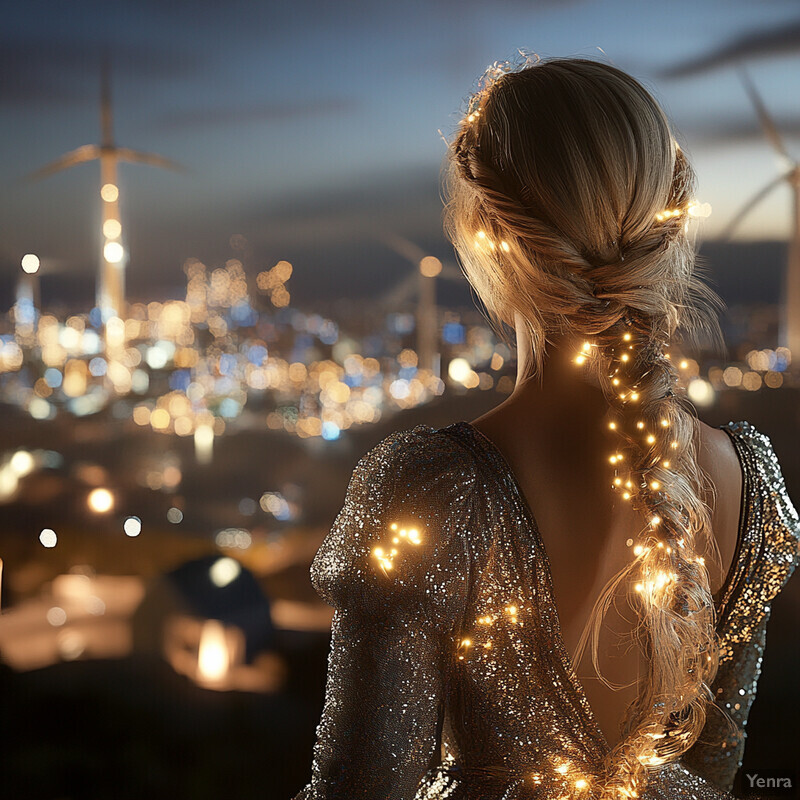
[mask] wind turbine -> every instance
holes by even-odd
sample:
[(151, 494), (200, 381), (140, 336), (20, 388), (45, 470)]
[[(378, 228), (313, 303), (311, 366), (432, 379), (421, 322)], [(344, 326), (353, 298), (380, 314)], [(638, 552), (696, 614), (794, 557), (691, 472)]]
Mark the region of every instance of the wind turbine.
[(778, 186), (786, 181), (793, 193), (793, 229), (789, 243), (787, 268), (785, 275), (780, 337), (784, 345), (788, 347), (796, 362), (800, 361), (800, 163), (790, 155), (754, 84), (745, 70), (741, 68), (740, 73), (742, 81), (756, 112), (767, 139), (786, 166), (783, 172), (772, 180), (752, 197), (733, 218), (723, 232), (721, 238), (727, 239), (751, 210)]
[(81, 146), (30, 175), (30, 179), (37, 180), (85, 162), (100, 160), (100, 194), (102, 201), (102, 237), (103, 245), (100, 256), (96, 303), (101, 312), (102, 320), (125, 315), (125, 270), (126, 254), (122, 244), (122, 229), (119, 212), (118, 164), (122, 161), (138, 163), (180, 171), (180, 166), (159, 155), (132, 150), (115, 144), (113, 132), (113, 112), (111, 100), (110, 74), (108, 63), (104, 62), (102, 70), (100, 114), (101, 120), (101, 143)]
[(416, 322), (418, 364), (421, 369), (428, 369), (439, 375), (438, 330), (438, 310), (436, 300), (436, 279), (463, 280), (463, 275), (457, 267), (441, 263), (436, 257), (429, 255), (413, 242), (402, 236), (388, 232), (380, 235), (380, 241), (412, 264), (415, 269), (382, 296), (381, 301), (383, 305), (393, 308), (417, 295)]

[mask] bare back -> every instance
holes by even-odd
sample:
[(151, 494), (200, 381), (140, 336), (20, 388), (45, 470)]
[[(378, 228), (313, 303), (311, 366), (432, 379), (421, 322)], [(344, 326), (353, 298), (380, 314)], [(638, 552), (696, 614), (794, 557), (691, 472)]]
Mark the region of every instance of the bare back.
[[(595, 413), (568, 414), (568, 409), (537, 408), (533, 414), (520, 403), (506, 402), (471, 423), (493, 442), (505, 457), (537, 522), (549, 560), (562, 637), (573, 659), (582, 633), (594, 605), (605, 585), (632, 560), (630, 543), (644, 528), (642, 517), (610, 490), (609, 475), (603, 468), (611, 445)], [(635, 698), (637, 677), (645, 675), (646, 665), (631, 637), (637, 617), (624, 598), (625, 586), (620, 586), (606, 616), (599, 642), (598, 662), (601, 673), (617, 690), (599, 681), (591, 660), (591, 649), (587, 647), (580, 662), (574, 665), (600, 728), (612, 747), (620, 738), (620, 724), (629, 703)], [(701, 423), (698, 462), (714, 486), (713, 496), (706, 498), (711, 508), (714, 537), (720, 552), (721, 565), (716, 567), (713, 553), (705, 553), (710, 572), (712, 593), (722, 585), (736, 550), (742, 490), (742, 472), (736, 453), (726, 432)]]

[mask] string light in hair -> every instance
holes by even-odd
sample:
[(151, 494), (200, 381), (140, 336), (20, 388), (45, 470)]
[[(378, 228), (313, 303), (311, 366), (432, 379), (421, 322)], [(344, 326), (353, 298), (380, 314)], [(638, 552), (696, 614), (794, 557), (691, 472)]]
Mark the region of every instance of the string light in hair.
[[(690, 597), (698, 579), (690, 576), (687, 583), (681, 577), (704, 574), (705, 560), (693, 552), (691, 537), (693, 533), (688, 517), (679, 505), (680, 519), (676, 518), (674, 501), (670, 500), (670, 481), (663, 471), (670, 470), (674, 459), (679, 460), (681, 445), (672, 428), (669, 411), (651, 415), (647, 411), (659, 405), (644, 404), (640, 415), (634, 416), (630, 405), (645, 396), (643, 386), (639, 386), (641, 366), (638, 358), (639, 336), (627, 319), (618, 339), (603, 348), (609, 359), (607, 376), (613, 408), (617, 401), (621, 407), (608, 422), (608, 430), (621, 437), (622, 443), (607, 456), (614, 473), (611, 488), (645, 515), (647, 526), (637, 543), (631, 538), (626, 542), (632, 549), (631, 582), (632, 594), (644, 615), (674, 615), (678, 609), (692, 614)], [(654, 767), (668, 762), (683, 751), (680, 740), (689, 731), (670, 717), (654, 721), (651, 730), (644, 734), (654, 740), (651, 744), (636, 742), (635, 757), (646, 767)], [(621, 780), (631, 782), (626, 791), (615, 785), (616, 797), (637, 797), (636, 781), (622, 764)], [(581, 351), (574, 359), (578, 366), (587, 363)], [(675, 396), (671, 390), (667, 390), (664, 399)], [(650, 342), (646, 332), (640, 340)], [(642, 455), (636, 457), (628, 448)]]
[(496, 241), (487, 235), (485, 231), (479, 230), (476, 234), (474, 241), (475, 248), (480, 250), (487, 249), (491, 251), (496, 251), (498, 248), (506, 253), (510, 252), (510, 246), (507, 241), (503, 240)]
[(586, 341), (583, 345), (580, 352), (576, 355), (575, 359), (575, 363), (580, 366), (584, 364), (590, 356), (594, 345), (590, 342)]
[[(637, 543), (633, 551), (636, 560), (648, 559), (648, 564), (643, 565), (643, 579), (634, 584), (635, 591), (649, 603), (665, 601), (666, 588), (675, 575), (671, 570), (655, 569), (663, 557), (654, 555), (653, 549), (671, 556), (672, 548), (654, 538), (662, 526), (663, 518), (656, 510), (663, 500), (661, 480), (645, 475), (634, 480), (632, 473), (623, 470), (627, 465), (624, 445), (609, 453), (608, 460), (614, 471), (611, 488), (620, 493), (621, 499), (643, 509), (651, 509), (648, 518), (649, 536), (647, 546)], [(626, 320), (626, 329), (622, 331), (617, 344), (608, 348), (611, 358), (609, 379), (616, 392), (616, 396), (624, 406), (639, 401), (640, 395), (636, 382), (628, 385), (627, 374), (636, 362), (637, 342), (630, 323)], [(659, 464), (669, 470), (670, 462), (657, 453), (660, 436), (666, 435), (670, 424), (666, 416), (658, 417), (652, 429), (643, 417), (632, 423), (635, 433), (626, 431), (624, 426), (625, 414), (608, 421), (608, 429), (621, 436), (625, 445), (630, 446), (638, 441), (643, 451), (653, 453), (655, 458), (649, 469)], [(580, 366), (586, 363), (596, 343), (586, 342), (573, 360)], [(679, 443), (673, 438), (668, 446), (674, 451)], [(650, 558), (656, 559), (653, 563), (649, 563)]]
[[(479, 82), (478, 89), (470, 98), (466, 114), (463, 123), (473, 123), (479, 119), (483, 105), (487, 96), (498, 79), (514, 70), (532, 63), (534, 58), (521, 54), (525, 60), (520, 64), (510, 61), (496, 61), (487, 68)], [(537, 62), (540, 57), (536, 56)]]
[[(611, 362), (607, 372), (599, 374), (613, 413), (606, 423), (615, 437), (607, 456), (612, 472), (612, 490), (642, 515), (643, 531), (627, 544), (634, 549), (630, 577), (634, 606), (642, 613), (642, 623), (652, 624), (654, 641), (663, 641), (665, 660), (679, 649), (663, 632), (676, 624), (675, 616), (701, 596), (701, 587), (695, 577), (704, 565), (696, 559), (689, 522), (695, 499), (688, 484), (694, 482), (693, 445), (688, 436), (688, 424), (671, 402), (675, 371), (666, 358), (660, 343), (638, 319), (620, 324), (618, 337), (610, 339), (608, 331), (603, 331), (584, 349), (579, 344), (573, 360), (577, 367), (602, 367)], [(683, 684), (671, 683), (672, 674), (665, 670), (665, 675), (656, 675), (641, 691), (643, 718), (653, 710), (646, 726), (632, 728), (621, 759), (611, 762), (599, 789), (601, 798), (638, 797), (643, 766), (656, 765), (672, 759), (678, 752), (671, 734), (683, 732), (683, 719), (674, 728), (667, 719), (668, 706), (679, 688), (681, 703), (685, 699)], [(692, 177), (675, 141), (676, 160), (670, 206), (653, 215), (652, 227), (670, 236), (689, 226), (689, 218), (709, 216), (710, 205), (685, 201), (684, 177)], [(508, 244), (490, 236), (499, 228), (486, 217), (485, 230), (474, 236), (477, 257), (502, 265), (503, 252), (509, 252)], [(496, 628), (487, 627), (481, 618), (469, 634), (476, 647), (460, 649), (459, 657), (472, 661), (486, 653), (480, 646), (482, 633), (499, 635), (511, 617), (498, 606), (493, 609)], [(481, 93), (464, 121), (476, 127), (463, 129), (465, 143), (476, 142), (493, 110)], [(567, 782), (563, 796), (577, 797), (588, 781), (558, 761), (552, 764)], [(598, 316), (611, 319), (621, 292), (607, 293), (608, 303)], [(647, 708), (653, 696), (666, 699), (660, 711)], [(658, 747), (643, 742), (644, 735), (660, 741)], [(642, 323), (657, 322), (660, 318), (656, 312)], [(701, 620), (697, 632), (688, 631), (702, 642)], [(523, 238), (511, 243), (522, 250)], [(472, 161), (467, 161), (466, 173), (469, 178)], [(685, 547), (679, 538), (686, 531)]]
[(712, 213), (712, 206), (708, 203), (700, 203), (696, 200), (692, 200), (687, 204), (685, 208), (671, 208), (665, 209), (655, 214), (655, 219), (660, 222), (685, 214), (694, 218), (707, 218)]

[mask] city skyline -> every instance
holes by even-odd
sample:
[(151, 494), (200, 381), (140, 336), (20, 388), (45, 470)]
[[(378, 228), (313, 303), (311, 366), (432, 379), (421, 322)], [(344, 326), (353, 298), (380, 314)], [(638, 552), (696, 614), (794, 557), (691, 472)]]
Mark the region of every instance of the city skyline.
[[(97, 267), (97, 170), (87, 165), (37, 185), (20, 179), (72, 147), (96, 139), (101, 57), (110, 55), (120, 144), (155, 150), (188, 166), (187, 176), (122, 169), (122, 214), (130, 248), (130, 280), (133, 293), (147, 286), (162, 294), (181, 282), (183, 260), (193, 256), (212, 264), (231, 255), (230, 236), (244, 235), (257, 270), (285, 258), (297, 264), (298, 296), (331, 295), (331, 289), (365, 277), (379, 262), (389, 287), (403, 272), (402, 260), (380, 241), (386, 233), (400, 233), (440, 258), (450, 254), (440, 231), (439, 168), (447, 137), (473, 81), (492, 58), (513, 56), (514, 43), (543, 54), (602, 58), (632, 71), (656, 93), (679, 130), (698, 170), (700, 199), (713, 205), (703, 236), (712, 240), (744, 200), (778, 171), (734, 67), (744, 62), (792, 149), (797, 144), (798, 121), (790, 106), (800, 79), (793, 66), (800, 51), (800, 28), (788, 2), (754, 10), (744, 4), (726, 4), (726, 17), (711, 25), (722, 4), (710, 3), (693, 13), (691, 30), (679, 23), (689, 4), (680, 3), (630, 19), (625, 1), (606, 4), (602, 13), (595, 2), (543, 3), (530, 10), (515, 3), (501, 3), (492, 14), (473, 3), (456, 20), (448, 3), (391, 11), (368, 4), (346, 4), (340, 19), (314, 3), (300, 3), (312, 24), (296, 10), (235, 4), (223, 13), (203, 4), (191, 29), (178, 28), (173, 10), (116, 2), (90, 23), (91, 1), (68, 20), (57, 13), (42, 21), (33, 4), (11, 14), (5, 58), (9, 78), (0, 94), (4, 146), (0, 177), (11, 188), (0, 202), (0, 269), (8, 280), (26, 251), (42, 257), (42, 280), (85, 282)], [(779, 240), (789, 234), (789, 192), (779, 191), (748, 218), (738, 234), (743, 239)], [(669, 53), (669, 60), (652, 58), (653, 52)]]

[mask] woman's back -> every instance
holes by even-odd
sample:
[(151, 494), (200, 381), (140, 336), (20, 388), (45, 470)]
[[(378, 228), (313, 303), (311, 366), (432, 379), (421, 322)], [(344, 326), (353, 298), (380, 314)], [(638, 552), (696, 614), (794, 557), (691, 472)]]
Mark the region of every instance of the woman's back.
[[(390, 435), (360, 460), (351, 480), (345, 504), (311, 569), (315, 587), (336, 609), (325, 713), (319, 726), (313, 779), (300, 798), (466, 798), (554, 800), (572, 791), (576, 797), (602, 779), (611, 745), (571, 665), (560, 630), (549, 566), (550, 555), (521, 486), (497, 445), (471, 423), (461, 422), (437, 430), (424, 425)], [(800, 527), (768, 441), (746, 424), (726, 427), (744, 466), (743, 536), (729, 585), (720, 598), (722, 663), (714, 689), (718, 706), (735, 720), (734, 729), (727, 728), (719, 711), (710, 715), (701, 742), (680, 761), (653, 772), (643, 798), (721, 798), (741, 762), (745, 721), (755, 694), (769, 604), (796, 567)], [(589, 560), (579, 559), (580, 544), (572, 549), (576, 565), (585, 569)], [(533, 485), (530, 505), (536, 505), (541, 491)]]
[[(607, 584), (630, 563), (632, 545), (642, 529), (641, 516), (609, 490), (607, 456), (615, 444), (599, 421), (605, 410), (604, 403), (592, 414), (586, 401), (574, 401), (579, 388), (560, 375), (558, 397), (547, 398), (532, 408), (522, 399), (499, 406), (473, 422), (473, 426), (489, 439), (504, 456), (538, 524), (549, 562), (562, 636), (599, 725), (610, 745), (618, 743), (625, 711), (636, 696), (638, 678), (646, 673), (646, 662), (638, 648), (631, 646), (638, 620), (627, 604), (625, 584), (618, 586), (598, 640), (597, 669), (593, 665), (591, 647), (585, 647), (578, 663), (574, 659), (592, 609)], [(721, 563), (714, 568), (714, 553), (705, 554), (710, 567), (712, 591), (716, 592), (728, 575), (736, 547), (742, 492), (742, 470), (731, 439), (724, 431), (699, 423), (698, 461), (714, 488), (709, 497), (715, 539)]]

